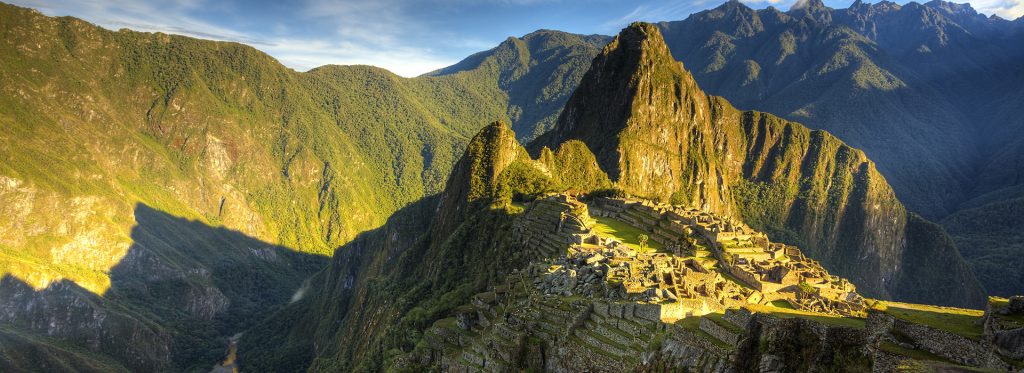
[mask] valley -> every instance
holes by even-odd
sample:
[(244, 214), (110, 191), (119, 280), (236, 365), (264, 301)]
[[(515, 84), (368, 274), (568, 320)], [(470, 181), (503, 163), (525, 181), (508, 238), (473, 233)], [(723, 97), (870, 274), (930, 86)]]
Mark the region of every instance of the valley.
[(783, 12), (773, 7), (755, 10), (735, 0), (672, 22), (630, 24), (613, 37), (538, 30), (424, 75), (407, 79), (373, 66), (326, 65), (299, 73), (249, 45), (122, 29), (114, 32), (72, 17), (48, 17), (35, 10), (0, 4), (0, 371), (273, 371), (611, 371), (765, 372), (1024, 371), (1024, 304), (1021, 254), (1020, 98), (1024, 97), (1024, 25), (947, 2), (854, 4), (841, 10), (810, 0)]

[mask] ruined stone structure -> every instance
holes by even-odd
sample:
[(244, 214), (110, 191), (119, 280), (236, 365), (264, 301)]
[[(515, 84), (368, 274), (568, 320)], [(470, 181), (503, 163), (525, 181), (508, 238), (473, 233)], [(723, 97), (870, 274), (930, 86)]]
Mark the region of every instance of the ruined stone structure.
[[(986, 333), (982, 339), (971, 338), (869, 309), (849, 282), (828, 274), (818, 263), (803, 256), (798, 248), (775, 243), (741, 223), (695, 210), (626, 199), (600, 199), (583, 203), (568, 195), (551, 195), (530, 203), (515, 223), (514, 233), (524, 249), (547, 259), (510, 272), (503, 283), (475, 296), (424, 332), (424, 345), (394, 358), (395, 368), (433, 366), (449, 372), (567, 371), (617, 372), (638, 370), (708, 372), (774, 372), (811, 371), (832, 367), (839, 361), (850, 371), (888, 372), (918, 360), (909, 351), (933, 356), (941, 367), (975, 367), (1022, 372), (1024, 298), (994, 301), (979, 322)], [(621, 219), (649, 233), (650, 238), (665, 245), (664, 251), (638, 250), (614, 238), (595, 234), (592, 215)], [(774, 314), (761, 311), (780, 299), (791, 303), (794, 314)], [(857, 322), (834, 322), (851, 318)]]
[[(622, 282), (627, 294), (658, 285), (651, 298), (656, 301), (661, 298), (703, 301), (709, 297), (719, 304), (715, 309), (749, 303), (761, 303), (784, 300), (798, 309), (847, 316), (863, 314), (865, 307), (862, 299), (849, 281), (830, 274), (816, 261), (806, 258), (797, 247), (770, 242), (765, 234), (757, 232), (740, 222), (698, 210), (640, 200), (600, 198), (591, 203), (594, 214), (620, 219), (650, 232), (650, 237), (672, 249), (673, 254), (640, 254), (621, 250), (621, 245), (611, 245), (611, 250), (600, 255), (618, 257), (626, 268), (612, 271), (611, 278)], [(747, 287), (738, 287), (718, 273), (719, 270)], [(709, 252), (716, 260), (708, 260)], [(644, 268), (638, 272), (635, 267)]]

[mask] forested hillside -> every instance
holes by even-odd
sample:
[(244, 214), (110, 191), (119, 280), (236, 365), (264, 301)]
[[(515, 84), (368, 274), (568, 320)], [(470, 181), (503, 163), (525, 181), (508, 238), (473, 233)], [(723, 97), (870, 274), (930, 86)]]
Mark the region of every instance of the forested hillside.
[[(50, 18), (28, 9), (0, 4), (0, 126), (0, 271), (6, 296), (0, 302), (9, 312), (1, 319), (23, 344), (36, 340), (34, 332), (74, 341), (85, 337), (84, 326), (133, 332), (155, 327), (155, 346), (111, 339), (91, 346), (89, 350), (119, 357), (142, 356), (126, 367), (133, 370), (196, 368), (215, 361), (229, 336), (242, 330), (287, 301), (287, 296), (337, 248), (362, 232), (378, 226), (404, 205), (440, 191), (457, 155), (483, 122), (510, 117), (508, 86), (520, 81), (519, 75), (496, 79), (502, 67), (486, 61), (474, 72), (405, 79), (380, 68), (327, 66), (299, 74), (249, 46), (161, 34), (105, 30), (74, 18)], [(521, 72), (573, 65), (574, 54), (544, 50), (568, 43), (591, 45), (590, 39), (565, 34), (557, 45), (538, 43), (524, 47)], [(110, 315), (107, 325), (96, 326), (89, 319), (69, 319), (57, 299), (88, 304), (92, 314)], [(235, 276), (257, 276), (270, 282), (242, 292), (233, 290)], [(550, 89), (532, 82), (529, 89), (545, 90), (556, 99), (564, 81)], [(514, 110), (523, 118), (543, 118), (529, 107)], [(21, 317), (32, 304), (41, 304), (30, 321)], [(202, 323), (234, 320), (212, 330)], [(542, 61), (530, 60), (531, 52), (545, 57)], [(244, 299), (254, 298), (258, 304), (246, 307)]]

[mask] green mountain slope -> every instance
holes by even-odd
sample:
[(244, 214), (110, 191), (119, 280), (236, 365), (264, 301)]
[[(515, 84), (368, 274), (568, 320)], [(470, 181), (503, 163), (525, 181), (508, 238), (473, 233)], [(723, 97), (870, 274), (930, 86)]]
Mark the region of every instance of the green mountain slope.
[(544, 205), (531, 204), (524, 210), (517, 202), (567, 188), (598, 194), (624, 193), (694, 205), (725, 214), (739, 215), (788, 238), (805, 242), (812, 256), (820, 256), (828, 268), (851, 274), (858, 288), (877, 295), (959, 304), (983, 303), (979, 285), (941, 228), (907, 212), (864, 154), (823, 133), (762, 113), (736, 111), (724, 99), (704, 94), (678, 62), (671, 58), (656, 26), (634, 23), (601, 52), (566, 106), (554, 130), (531, 143), (533, 160), (505, 124), (489, 124), (472, 139), (438, 199), (425, 199), (397, 213), (388, 224), (341, 248), (326, 270), (318, 274), (308, 297), (288, 307), (242, 337), (239, 358), (244, 369), (287, 371), (381, 370), (398, 365), (415, 368), (432, 363), (406, 355), (432, 343), (427, 327), (453, 314), (475, 294), (508, 282), (509, 276), (528, 262), (541, 263), (559, 254), (556, 249), (566, 212), (556, 209), (551, 220)]
[[(290, 293), (339, 246), (380, 225), (403, 206), (440, 191), (467, 141), (483, 122), (512, 118), (516, 123), (551, 122), (584, 68), (571, 68), (589, 60), (601, 37), (585, 37), (556, 32), (540, 32), (506, 42), (501, 58), (483, 57), (466, 72), (442, 72), (409, 80), (372, 66), (325, 66), (302, 74), (291, 70), (261, 52), (243, 45), (129, 31), (111, 32), (73, 18), (49, 18), (31, 10), (0, 4), (0, 160), (0, 270), (4, 290), (24, 296), (0, 299), (0, 306), (13, 311), (0, 319), (25, 336), (45, 332), (50, 320), (63, 326), (56, 338), (80, 342), (92, 333), (118, 334), (111, 330), (151, 337), (155, 342), (128, 344), (113, 337), (84, 349), (122, 362), (131, 370), (204, 369), (219, 357), (227, 337), (248, 328), (289, 299), (279, 294)], [(92, 313), (112, 321), (96, 326), (88, 318), (68, 320), (62, 301), (89, 304)], [(272, 283), (239, 289), (229, 280), (248, 276)], [(262, 247), (292, 259), (265, 267), (266, 253)], [(24, 315), (26, 306), (48, 303), (33, 319)], [(169, 218), (141, 221), (140, 211), (148, 213)], [(44, 341), (33, 336), (19, 341)], [(233, 266), (246, 275), (231, 274)]]
[[(1001, 97), (1019, 85), (1020, 36), (1008, 35), (1010, 22), (979, 17), (972, 9), (940, 1), (901, 5), (885, 2), (874, 4), (856, 2), (847, 9), (831, 9), (814, 0), (806, 7), (784, 13), (772, 8), (757, 11), (735, 1), (713, 9), (697, 13), (684, 20), (659, 24), (675, 57), (695, 68), (695, 77), (710, 93), (722, 95), (739, 107), (769, 111), (832, 133), (864, 151), (876, 161), (901, 198), (915, 211), (933, 219), (957, 210), (960, 203), (977, 195), (974, 189), (980, 167), (995, 156), (1001, 146), (989, 147), (991, 131), (1005, 126), (990, 126), (1007, 103)], [(1018, 120), (1006, 123), (1015, 129), (1023, 126)]]
[(585, 36), (550, 30), (541, 30), (526, 35), (521, 38), (510, 38), (493, 49), (475, 54), (454, 65), (428, 74), (434, 76), (445, 76), (462, 74), (497, 83), (501, 90), (508, 95), (508, 112), (513, 129), (522, 141), (528, 141), (551, 129), (566, 101), (589, 66), (591, 60), (611, 38), (600, 35)]
[[(244, 330), (283, 304), (338, 246), (383, 223), (396, 209), (441, 190), (458, 152), (482, 122), (505, 116), (507, 97), (495, 84), (468, 76), (402, 78), (377, 68), (329, 66), (297, 74), (252, 48), (243, 45), (127, 31), (110, 32), (73, 18), (49, 18), (27, 9), (0, 4), (0, 157), (0, 268), (5, 296), (0, 298), (0, 307), (9, 310), (0, 321), (27, 335), (41, 333), (87, 346), (88, 351), (113, 357), (132, 370), (204, 370), (219, 358), (227, 337)], [(107, 321), (67, 316), (72, 310)], [(127, 335), (148, 340), (135, 344)]]

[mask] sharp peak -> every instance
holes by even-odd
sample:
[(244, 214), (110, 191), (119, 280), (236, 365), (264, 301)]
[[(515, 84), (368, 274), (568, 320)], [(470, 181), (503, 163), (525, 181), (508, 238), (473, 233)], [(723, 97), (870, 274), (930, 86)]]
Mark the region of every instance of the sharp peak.
[(607, 44), (601, 55), (609, 56), (614, 54), (625, 56), (636, 54), (637, 60), (666, 59), (676, 61), (668, 49), (667, 44), (659, 28), (654, 24), (643, 22), (634, 22), (619, 32), (611, 43)]
[(651, 23), (637, 21), (632, 23), (628, 26), (620, 31), (618, 35), (616, 35), (615, 40), (621, 42), (633, 43), (637, 42), (641, 43), (646, 42), (665, 44), (664, 38), (659, 28), (655, 25)]
[(499, 119), (498, 121), (494, 121), (481, 128), (471, 140), (471, 142), (483, 141), (484, 142), (492, 142), (501, 139), (508, 138), (515, 139), (515, 134), (508, 123)]
[(754, 10), (742, 2), (738, 0), (727, 0), (715, 9), (743, 9)]

